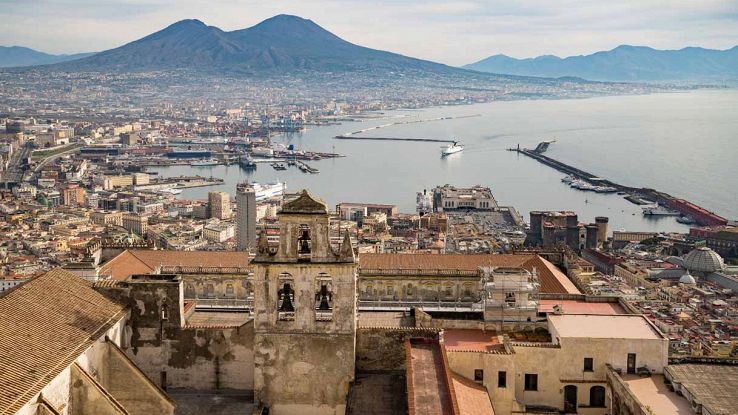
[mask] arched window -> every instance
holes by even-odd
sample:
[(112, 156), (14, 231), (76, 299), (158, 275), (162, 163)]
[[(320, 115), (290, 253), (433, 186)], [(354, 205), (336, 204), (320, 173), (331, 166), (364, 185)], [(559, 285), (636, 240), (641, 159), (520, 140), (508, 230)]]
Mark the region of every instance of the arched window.
[(315, 283), (315, 312), (316, 320), (321, 321), (328, 321), (332, 320), (333, 302), (334, 295), (333, 290), (332, 278), (324, 273), (322, 273), (317, 276)]
[(294, 296), (295, 294), (293, 286), (291, 282), (283, 282), (278, 292), (279, 297), (278, 308), (279, 312), (294, 312)]
[(227, 284), (226, 285), (226, 295), (231, 296), (235, 295), (234, 294), (234, 288), (233, 284), (229, 283)]
[(590, 407), (605, 407), (605, 388), (602, 386), (593, 386), (590, 390)]
[(294, 278), (288, 273), (283, 273), (278, 276), (278, 292), (277, 290), (278, 302), (277, 306), (278, 312), (278, 320), (288, 320), (290, 321), (295, 319), (295, 299)]
[(298, 255), (308, 255), (311, 253), (312, 243), (311, 238), (310, 227), (306, 224), (302, 224), (299, 226), (298, 241)]

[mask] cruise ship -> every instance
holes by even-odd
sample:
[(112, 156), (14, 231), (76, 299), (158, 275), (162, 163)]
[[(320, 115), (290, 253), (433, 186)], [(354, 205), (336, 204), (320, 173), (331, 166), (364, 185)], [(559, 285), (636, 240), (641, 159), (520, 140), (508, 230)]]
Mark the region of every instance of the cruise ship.
[(254, 183), (253, 187), (255, 191), (255, 197), (257, 202), (265, 200), (283, 195), (286, 188), (286, 184), (279, 182), (271, 183), (264, 184)]
[(453, 143), (448, 145), (448, 146), (442, 148), (441, 152), (442, 156), (446, 156), (463, 151), (464, 150), (464, 146), (455, 140)]

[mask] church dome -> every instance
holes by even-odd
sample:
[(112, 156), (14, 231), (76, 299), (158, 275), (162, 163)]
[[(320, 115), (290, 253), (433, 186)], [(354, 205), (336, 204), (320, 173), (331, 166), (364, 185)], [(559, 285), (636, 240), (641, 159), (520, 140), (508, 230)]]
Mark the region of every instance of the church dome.
[(684, 258), (685, 267), (690, 271), (709, 273), (720, 271), (724, 269), (724, 262), (722, 257), (710, 248), (704, 247), (699, 247), (689, 252)]
[(684, 284), (692, 285), (696, 284), (696, 281), (694, 277), (687, 272), (679, 278), (679, 283)]

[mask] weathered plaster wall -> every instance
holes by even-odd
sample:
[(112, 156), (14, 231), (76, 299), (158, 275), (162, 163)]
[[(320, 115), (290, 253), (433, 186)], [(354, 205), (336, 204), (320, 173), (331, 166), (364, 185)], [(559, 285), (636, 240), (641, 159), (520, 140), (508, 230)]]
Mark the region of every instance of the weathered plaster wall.
[(257, 333), (255, 347), (256, 351), (255, 358), (256, 373), (255, 382), (255, 400), (264, 405), (269, 406), (270, 412), (277, 415), (288, 414), (344, 414), (349, 385), (354, 376), (354, 335), (338, 334), (308, 334), (294, 335)]
[(175, 405), (161, 390), (150, 381), (120, 349), (108, 343), (107, 348), (106, 375), (101, 377), (100, 383), (116, 400), (122, 404), (131, 415), (146, 415), (153, 414), (170, 415), (174, 413)]
[[(185, 388), (203, 390), (231, 389), (248, 390), (253, 389), (253, 350), (254, 338), (253, 323), (249, 322), (237, 328), (191, 328), (183, 327), (184, 319), (182, 315), (182, 284), (178, 281), (139, 281), (130, 283), (131, 327), (130, 347), (124, 349), (126, 353), (149, 378), (158, 385), (165, 388)], [(166, 384), (161, 383), (166, 376)]]
[(70, 369), (71, 378), (70, 397), (68, 408), (68, 413), (75, 415), (128, 415), (124, 408), (118, 403), (88, 375), (77, 365), (72, 365)]

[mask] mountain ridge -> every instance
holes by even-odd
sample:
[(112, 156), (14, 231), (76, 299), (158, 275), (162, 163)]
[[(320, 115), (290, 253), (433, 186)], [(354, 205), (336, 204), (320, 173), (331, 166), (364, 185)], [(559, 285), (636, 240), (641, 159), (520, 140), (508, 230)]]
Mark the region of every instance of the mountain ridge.
[(22, 46), (0, 46), (0, 68), (15, 67), (21, 67), (50, 64), (82, 58), (93, 55), (94, 53), (60, 54), (56, 55), (43, 52)]
[(599, 81), (666, 81), (699, 80), (705, 81), (718, 80), (738, 80), (738, 46), (723, 50), (718, 50), (692, 46), (670, 50), (661, 50), (646, 46), (620, 45), (608, 51), (600, 51), (586, 55), (576, 55), (563, 58), (552, 55), (543, 55), (533, 58), (518, 59), (502, 54), (497, 54), (468, 65), (462, 68), (492, 73), (526, 76), (552, 77), (556, 78), (570, 76)]
[(344, 40), (310, 20), (295, 16), (282, 14), (270, 18), (248, 28), (229, 31), (225, 31), (196, 19), (187, 19), (176, 22), (156, 32), (113, 49), (106, 50), (85, 58), (45, 67), (56, 70), (79, 71), (147, 71), (185, 69), (201, 72), (232, 73), (247, 73), (307, 71), (329, 72), (338, 71), (428, 71), (436, 73), (466, 73), (466, 70), (385, 51), (367, 48)]

